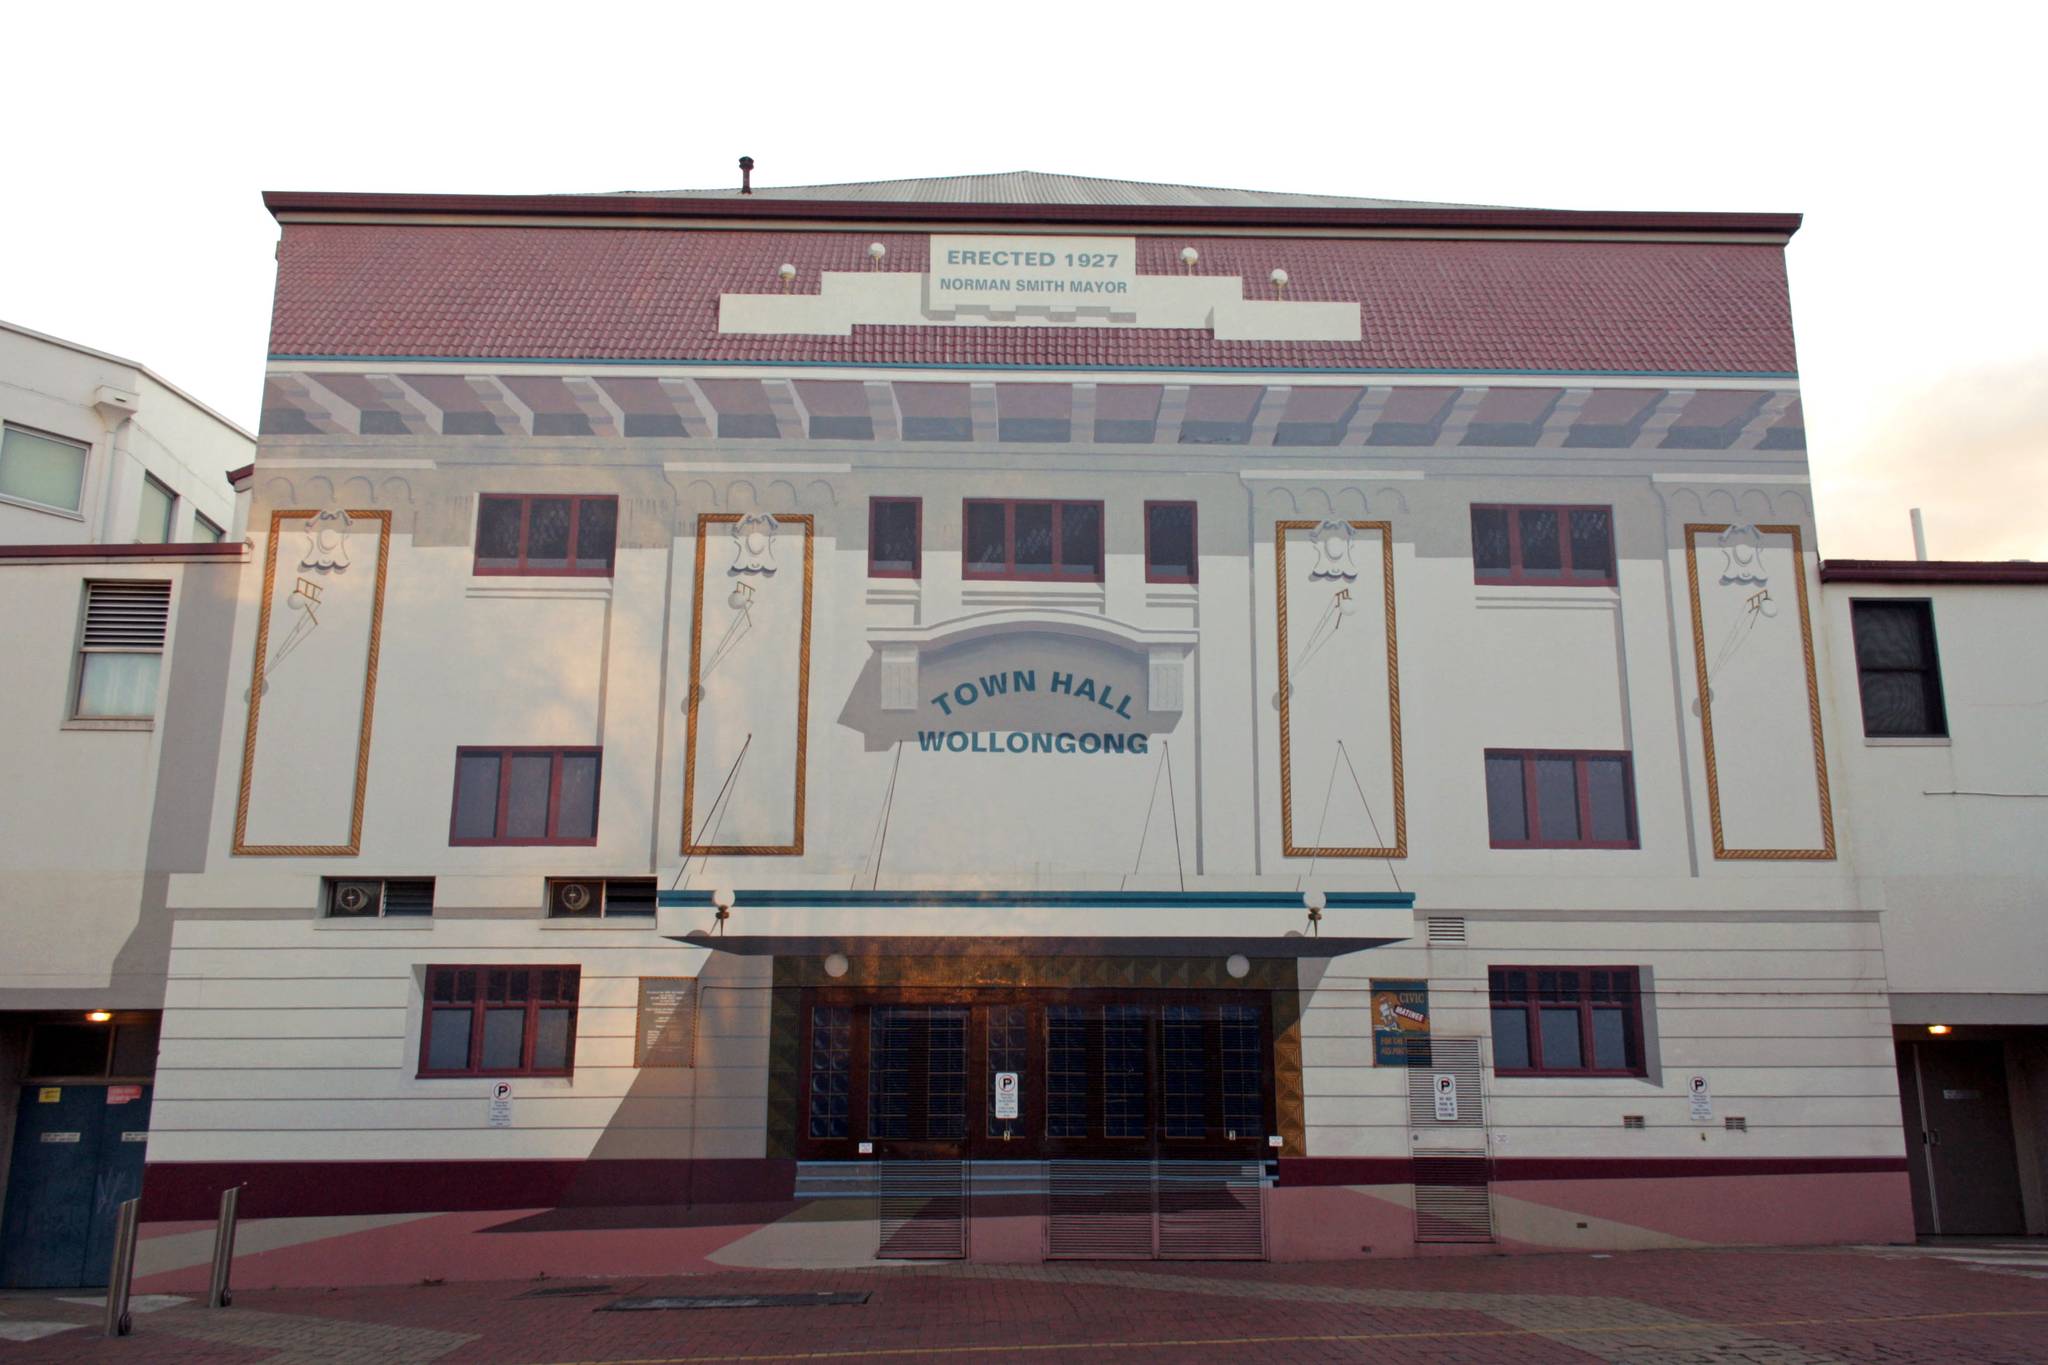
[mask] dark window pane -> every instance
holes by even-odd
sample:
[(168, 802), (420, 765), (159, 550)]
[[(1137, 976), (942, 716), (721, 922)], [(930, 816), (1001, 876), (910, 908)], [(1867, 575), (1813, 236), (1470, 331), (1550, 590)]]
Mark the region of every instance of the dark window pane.
[(878, 572), (916, 575), (919, 570), (919, 505), (911, 500), (877, 499), (873, 501), (872, 530), (873, 540), (870, 553), (871, 569)]
[(1520, 1008), (1496, 1008), (1491, 1011), (1495, 1069), (1524, 1069), (1531, 1066), (1527, 1018), (1527, 1011)]
[(1145, 1136), (1147, 1113), (1147, 1009), (1142, 1006), (1115, 1005), (1102, 1007), (1103, 1049), (1103, 1136), (1107, 1138), (1139, 1138)]
[(1524, 573), (1534, 576), (1555, 576), (1560, 572), (1562, 563), (1558, 512), (1552, 509), (1525, 508), (1518, 511), (1520, 536), (1521, 566)]
[(548, 804), (554, 759), (551, 754), (511, 754), (507, 767), (508, 798), (505, 837), (517, 839), (540, 839), (548, 836)]
[(536, 498), (530, 500), (526, 541), (527, 567), (534, 570), (562, 569), (568, 567), (571, 524), (571, 502), (565, 498)]
[(460, 755), (458, 763), (454, 836), (463, 839), (488, 839), (496, 836), (500, 758), (497, 754)]
[(154, 1019), (144, 1022), (117, 1025), (109, 1074), (116, 1076), (145, 1076), (154, 1074), (159, 1038), (160, 1020)]
[(1014, 562), (1018, 572), (1050, 570), (1053, 562), (1053, 505), (1046, 503), (1021, 503), (1014, 506)]
[(1592, 823), (1591, 837), (1597, 842), (1630, 842), (1634, 836), (1625, 762), (1622, 758), (1594, 757), (1586, 760), (1587, 777)]
[(99, 1076), (107, 1074), (111, 1030), (106, 1026), (42, 1024), (34, 1029), (27, 1074), (35, 1076)]
[(1569, 516), (1573, 577), (1602, 580), (1612, 577), (1613, 559), (1609, 512), (1604, 509), (1570, 511)]
[(483, 568), (516, 568), (519, 559), (522, 512), (522, 500), (515, 498), (486, 497), (481, 500), (478, 527), (477, 565)]
[(1511, 570), (1508, 529), (1508, 510), (1501, 508), (1475, 508), (1471, 511), (1474, 561), (1475, 567), (1480, 573), (1505, 574)]
[(567, 754), (561, 758), (561, 792), (556, 837), (563, 839), (595, 838), (599, 788), (599, 757), (594, 754)]
[(1628, 1041), (1628, 1012), (1622, 1008), (1596, 1008), (1592, 1011), (1593, 1031), (1594, 1068), (1604, 1070), (1626, 1070), (1630, 1064)]
[(1257, 1136), (1264, 1127), (1262, 1014), (1257, 1006), (1227, 1005), (1219, 1007), (1223, 1112), (1226, 1139)]
[(924, 1138), (937, 1141), (960, 1140), (966, 1135), (967, 1011), (963, 1006), (931, 1007), (920, 1022), (926, 1031), (925, 1069), (926, 1095)]
[(1540, 1009), (1541, 1023), (1542, 1065), (1545, 1070), (1580, 1069), (1583, 1065), (1580, 1040), (1579, 1010), (1575, 1008)]
[(1580, 838), (1576, 772), (1576, 761), (1571, 758), (1535, 758), (1538, 811), (1536, 836), (1547, 842), (1573, 842)]
[(431, 1011), (427, 1066), (431, 1070), (468, 1070), (472, 1011), (466, 1008), (437, 1008)]
[(985, 572), (1002, 572), (1006, 566), (1006, 509), (1002, 504), (972, 503), (966, 507), (965, 530), (967, 568)]
[(576, 531), (575, 568), (587, 571), (609, 571), (613, 565), (616, 535), (617, 502), (609, 498), (586, 498), (579, 501)]
[(1195, 511), (1191, 505), (1167, 504), (1147, 508), (1147, 569), (1152, 576), (1164, 578), (1193, 578), (1195, 574)]
[[(1023, 1094), (1029, 1082), (1027, 1061), (1029, 1044), (1027, 1011), (1020, 1006), (990, 1006), (986, 1016), (987, 1048), (987, 1096), (986, 1130), (989, 1136), (999, 1136), (1017, 1131), (1024, 1117)], [(1014, 1119), (997, 1119), (996, 1114), (996, 1075), (1003, 1072), (1015, 1073), (1018, 1078), (1018, 1116)]]
[(1917, 672), (1865, 672), (1859, 682), (1866, 735), (1882, 737), (1939, 735), (1945, 732), (1945, 726), (1936, 719), (1928, 674)]
[(568, 1068), (573, 1044), (573, 1010), (561, 1008), (538, 1009), (533, 1061), (532, 1066), (537, 1070), (563, 1070)]
[(1045, 1012), (1047, 1039), (1046, 1133), (1048, 1137), (1087, 1137), (1088, 1082), (1087, 1047), (1087, 1010), (1073, 1006), (1048, 1006)]
[(1852, 620), (1859, 668), (1924, 668), (1932, 662), (1926, 647), (1930, 633), (1925, 627), (1927, 606), (1918, 602), (1882, 602), (1860, 601), (1853, 604)]
[[(1100, 575), (1102, 550), (1101, 508), (1092, 504), (1064, 504), (1060, 514), (1061, 534), (1060, 571), (1065, 576), (1092, 578)], [(1020, 537), (1023, 512), (1020, 508)]]
[(481, 1068), (485, 1070), (513, 1070), (523, 1065), (526, 1019), (526, 1009), (520, 1008), (486, 1009), (483, 1036)]
[(1170, 1004), (1163, 1009), (1161, 1050), (1163, 1068), (1165, 1137), (1171, 1138), (1202, 1138), (1205, 1134), (1206, 1073), (1209, 1063), (1205, 1047), (1205, 1027), (1200, 1006)]
[(1488, 755), (1485, 762), (1490, 840), (1496, 843), (1525, 841), (1529, 838), (1525, 806), (1524, 761), (1519, 755)]
[(880, 1139), (904, 1139), (910, 1136), (909, 1115), (911, 1026), (912, 1007), (875, 1006), (869, 1017), (870, 1051), (868, 1077), (868, 1137)]

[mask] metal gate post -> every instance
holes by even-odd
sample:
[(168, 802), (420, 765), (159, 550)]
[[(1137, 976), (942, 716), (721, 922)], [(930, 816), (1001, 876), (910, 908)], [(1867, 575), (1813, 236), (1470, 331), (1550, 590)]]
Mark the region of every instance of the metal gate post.
[(222, 1191), (214, 1248), (211, 1278), (207, 1304), (210, 1309), (230, 1306), (232, 1299), (229, 1284), (234, 1248), (239, 1186)]
[(129, 1305), (140, 1201), (139, 1197), (124, 1201), (117, 1207), (117, 1225), (105, 1307), (104, 1335), (111, 1337), (128, 1335), (133, 1328)]

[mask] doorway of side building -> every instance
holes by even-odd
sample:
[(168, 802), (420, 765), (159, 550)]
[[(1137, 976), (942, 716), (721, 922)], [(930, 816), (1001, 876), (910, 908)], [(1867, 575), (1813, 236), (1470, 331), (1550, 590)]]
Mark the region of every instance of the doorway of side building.
[(2008, 1093), (2006, 1047), (2002, 1040), (1949, 1037), (1897, 1042), (1896, 1047), (1916, 1231), (1928, 1236), (1987, 1236), (2023, 1233), (2024, 1213), (2012, 1109)]
[(26, 1070), (19, 1088), (4, 1201), (0, 1207), (0, 1289), (90, 1288), (108, 1283), (118, 1205), (141, 1194), (160, 1016), (122, 1014), (101, 1022), (74, 1015), (39, 1018), (30, 1030)]

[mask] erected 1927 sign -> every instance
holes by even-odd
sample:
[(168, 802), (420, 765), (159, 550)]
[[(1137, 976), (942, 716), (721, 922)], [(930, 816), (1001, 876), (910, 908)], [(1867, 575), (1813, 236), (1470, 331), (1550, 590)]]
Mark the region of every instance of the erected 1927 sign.
[(1137, 275), (1134, 237), (968, 236), (934, 234), (931, 240), (931, 263), (927, 281), (927, 307), (944, 310), (979, 309), (1008, 312), (1024, 307), (1129, 309)]

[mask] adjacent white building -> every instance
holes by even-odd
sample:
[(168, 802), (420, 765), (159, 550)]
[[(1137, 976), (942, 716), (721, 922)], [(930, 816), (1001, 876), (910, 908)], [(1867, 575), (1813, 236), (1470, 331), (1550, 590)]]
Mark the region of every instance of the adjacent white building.
[(7, 697), (0, 761), (11, 780), (0, 807), (0, 1175), (0, 1285), (92, 1282), (104, 1273), (112, 1205), (138, 1192), (171, 929), (163, 895), (169, 872), (203, 866), (206, 777), (219, 746), (220, 700), (244, 549), (232, 475), (250, 464), (256, 438), (137, 363), (0, 322), (0, 600), (4, 600), (8, 647), (0, 657), (0, 695)]

